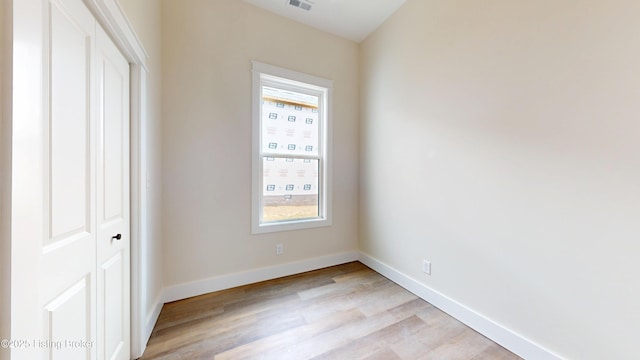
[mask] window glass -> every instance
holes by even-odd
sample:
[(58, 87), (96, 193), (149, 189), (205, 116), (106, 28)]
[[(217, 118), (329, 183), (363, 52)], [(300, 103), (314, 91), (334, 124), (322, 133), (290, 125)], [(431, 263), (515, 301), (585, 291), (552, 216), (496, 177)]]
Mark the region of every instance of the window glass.
[[(317, 156), (319, 152), (319, 133), (317, 105), (319, 97), (306, 95), (289, 91), (278, 91), (272, 87), (263, 86), (262, 119), (262, 152), (278, 154), (301, 154)], [(296, 104), (297, 99), (306, 99), (305, 105)]]
[(318, 160), (265, 157), (263, 161), (263, 202), (262, 206), (263, 222), (273, 222), (297, 220), (315, 218), (319, 217)]

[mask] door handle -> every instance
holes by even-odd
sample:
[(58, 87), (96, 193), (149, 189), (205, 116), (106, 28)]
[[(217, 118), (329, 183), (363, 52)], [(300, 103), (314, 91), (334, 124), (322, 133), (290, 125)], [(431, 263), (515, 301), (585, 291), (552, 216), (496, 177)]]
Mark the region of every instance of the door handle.
[(118, 234), (113, 236), (112, 235), (111, 239), (119, 240), (123, 237), (122, 236), (121, 234)]

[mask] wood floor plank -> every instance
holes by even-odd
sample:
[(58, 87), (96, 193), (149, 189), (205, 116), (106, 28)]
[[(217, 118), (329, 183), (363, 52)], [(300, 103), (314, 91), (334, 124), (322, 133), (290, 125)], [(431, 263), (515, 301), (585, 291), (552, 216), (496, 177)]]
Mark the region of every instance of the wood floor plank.
[(348, 323), (344, 323), (340, 326), (319, 335), (313, 338), (302, 341), (293, 346), (295, 352), (298, 356), (297, 359), (311, 359), (333, 349), (339, 348), (345, 346), (359, 339), (397, 323), (399, 319), (388, 312), (383, 312), (373, 316), (365, 317)]
[[(434, 307), (430, 314), (421, 313), (416, 316), (423, 320), (427, 326), (421, 329), (415, 336), (406, 338), (396, 344), (392, 345), (392, 349), (402, 358), (407, 359), (418, 359), (427, 357), (435, 351), (439, 347), (455, 339), (466, 331), (468, 327), (460, 322), (454, 320), (446, 314)], [(462, 356), (460, 359), (469, 359)], [(482, 335), (476, 333), (480, 338)], [(512, 358), (517, 360), (517, 357)]]
[(439, 346), (432, 351), (419, 358), (422, 359), (431, 359), (436, 360), (445, 359), (470, 359), (475, 357), (482, 353), (494, 343), (488, 339), (482, 336), (478, 336), (476, 332), (469, 328), (466, 328), (462, 333)]
[(333, 349), (313, 358), (315, 360), (352, 359), (363, 359), (391, 348), (390, 346), (408, 337), (412, 336), (427, 325), (422, 320), (415, 316), (401, 320), (367, 335), (353, 340), (343, 346)]
[(336, 313), (312, 324), (308, 324), (280, 333), (275, 334), (252, 343), (243, 345), (220, 354), (215, 358), (222, 360), (228, 359), (232, 360), (239, 359), (259, 359), (279, 358), (283, 359), (289, 356), (295, 357), (301, 354), (296, 350), (300, 345), (306, 342), (313, 342), (316, 337), (333, 329), (343, 326), (345, 322), (353, 322), (366, 318), (356, 309), (344, 312)]
[(393, 350), (386, 348), (388, 349), (383, 349), (371, 355), (364, 358), (362, 359), (365, 360), (402, 360)]
[(166, 360), (175, 359), (259, 359), (263, 360), (342, 359), (394, 360), (399, 359), (453, 359), (466, 360), (493, 359), (510, 360), (519, 358), (446, 314), (360, 263), (355, 262), (226, 290), (165, 304), (142, 359)]

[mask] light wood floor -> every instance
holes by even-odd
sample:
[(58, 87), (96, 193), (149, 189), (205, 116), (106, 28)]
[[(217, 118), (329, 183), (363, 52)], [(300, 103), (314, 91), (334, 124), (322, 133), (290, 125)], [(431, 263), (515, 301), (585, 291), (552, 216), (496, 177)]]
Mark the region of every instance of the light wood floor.
[(165, 304), (142, 359), (311, 359), (381, 359), (385, 360), (402, 359), (516, 359), (520, 358), (360, 263), (355, 262), (315, 271), (213, 293)]

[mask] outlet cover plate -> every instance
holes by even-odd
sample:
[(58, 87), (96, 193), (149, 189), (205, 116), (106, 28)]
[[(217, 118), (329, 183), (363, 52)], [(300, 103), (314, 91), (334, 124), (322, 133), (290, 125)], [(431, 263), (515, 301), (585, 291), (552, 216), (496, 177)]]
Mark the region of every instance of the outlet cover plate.
[(423, 260), (422, 269), (423, 272), (428, 275), (431, 275), (431, 262), (427, 260)]

